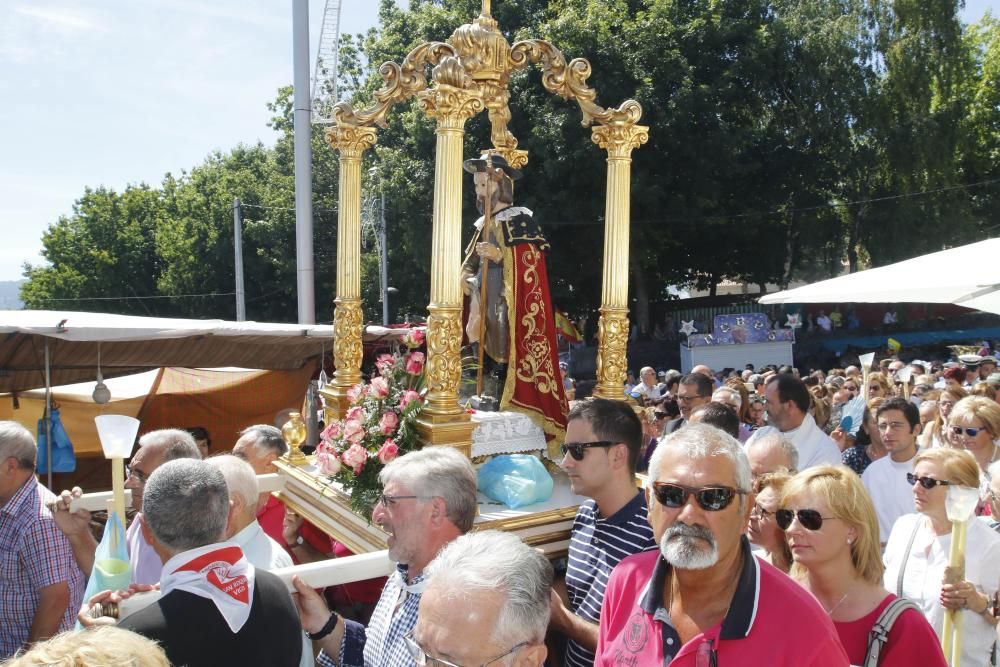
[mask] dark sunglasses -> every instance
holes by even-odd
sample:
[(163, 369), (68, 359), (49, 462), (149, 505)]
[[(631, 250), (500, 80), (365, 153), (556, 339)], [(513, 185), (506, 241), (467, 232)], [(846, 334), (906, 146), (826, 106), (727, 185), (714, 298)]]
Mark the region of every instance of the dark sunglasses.
[(690, 496), (694, 495), (697, 503), (704, 511), (719, 511), (726, 508), (737, 494), (741, 495), (748, 492), (728, 487), (710, 487), (694, 488), (681, 485), (661, 482), (654, 482), (653, 487), (653, 495), (660, 504), (669, 508), (679, 508), (684, 506)]
[(967, 427), (965, 428), (957, 426), (953, 426), (951, 429), (952, 433), (956, 435), (960, 435), (964, 432), (967, 436), (972, 437), (976, 437), (980, 431), (984, 431), (987, 430), (983, 428), (979, 428)]
[(838, 517), (823, 517), (817, 510), (809, 509), (792, 510), (790, 509), (780, 509), (775, 512), (776, 523), (783, 532), (789, 528), (794, 518), (797, 518), (801, 526), (810, 531), (817, 531), (821, 529), (824, 520), (833, 520)]
[(929, 490), (939, 485), (944, 486), (950, 485), (951, 483), (947, 481), (934, 479), (929, 477), (918, 477), (912, 473), (907, 473), (906, 478), (909, 485), (912, 486), (917, 483), (918, 483), (924, 488)]
[(571, 443), (563, 443), (560, 447), (561, 456), (565, 457), (567, 451), (575, 461), (583, 461), (585, 453), (585, 449), (597, 447), (610, 447), (619, 443), (611, 441), (592, 441), (594, 442)]

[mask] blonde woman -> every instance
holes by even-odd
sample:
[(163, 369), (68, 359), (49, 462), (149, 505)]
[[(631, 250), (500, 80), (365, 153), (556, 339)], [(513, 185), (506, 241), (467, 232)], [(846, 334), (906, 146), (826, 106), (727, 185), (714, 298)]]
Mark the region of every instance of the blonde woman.
[(966, 450), (974, 456), (980, 471), (981, 513), (989, 514), (989, 505), (985, 502), (986, 494), (990, 484), (989, 466), (1000, 458), (1000, 445), (997, 440), (1000, 436), (1000, 406), (993, 400), (978, 396), (969, 396), (958, 402), (953, 409), (949, 417), (949, 431), (951, 443), (954, 447)]
[(779, 508), (782, 490), (792, 475), (782, 468), (775, 472), (762, 474), (753, 481), (754, 505), (751, 511), (747, 534), (749, 541), (759, 547), (764, 552), (760, 557), (787, 574), (792, 564), (792, 557), (784, 533), (778, 526), (775, 519), (775, 513)]
[[(841, 642), (853, 665), (866, 665), (873, 627), (897, 597), (882, 587), (883, 564), (881, 559), (878, 522), (870, 499), (858, 476), (847, 467), (823, 465), (807, 469), (790, 479), (784, 486), (780, 507), (775, 516), (777, 524), (785, 533), (793, 558), (790, 575), (814, 595), (833, 620)], [(942, 667), (946, 664), (938, 640), (931, 627), (918, 610), (903, 603), (895, 603), (894, 608), (904, 608), (890, 628), (887, 640), (881, 645), (878, 665), (889, 667), (920, 665), (924, 667)]]
[(902, 516), (897, 520), (889, 537), (884, 556), (886, 566), (884, 581), (886, 588), (917, 603), (937, 633), (941, 634), (945, 610), (962, 609), (963, 637), (961, 667), (985, 667), (990, 664), (990, 654), (995, 635), (996, 618), (991, 603), (1000, 582), (1000, 536), (981, 520), (968, 521), (965, 569), (965, 579), (956, 584), (945, 584), (945, 571), (950, 561), (951, 533), (952, 525), (947, 516), (945, 501), (948, 487), (953, 485), (979, 487), (979, 467), (971, 454), (961, 450), (944, 447), (923, 451), (914, 460), (914, 471), (907, 477), (913, 486), (916, 513)]
[(893, 396), (893, 388), (886, 375), (880, 372), (874, 372), (869, 375), (867, 400), (878, 398), (885, 399)]
[(918, 442), (922, 449), (945, 446), (949, 444), (947, 429), (948, 418), (954, 406), (968, 395), (966, 391), (960, 387), (946, 387), (941, 392), (937, 402), (938, 412), (936, 419), (923, 431)]
[(134, 633), (109, 624), (81, 631), (67, 631), (32, 646), (30, 650), (4, 663), (4, 667), (61, 667), (126, 665), (130, 667), (170, 667), (164, 652), (156, 642)]

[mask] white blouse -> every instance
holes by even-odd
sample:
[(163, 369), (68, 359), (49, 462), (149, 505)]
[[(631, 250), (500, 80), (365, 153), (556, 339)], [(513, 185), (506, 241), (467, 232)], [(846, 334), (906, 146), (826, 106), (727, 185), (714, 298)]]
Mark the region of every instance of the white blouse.
[[(893, 527), (884, 554), (885, 565), (884, 586), (893, 593), (897, 593), (897, 582), (900, 569), (905, 563), (902, 591), (903, 596), (913, 601), (919, 606), (939, 637), (942, 631), (945, 610), (939, 599), (945, 569), (949, 562), (951, 537), (950, 533), (942, 536), (935, 535), (925, 515), (916, 513), (901, 516)], [(978, 591), (991, 599), (1000, 585), (1000, 535), (979, 519), (968, 521), (965, 580), (973, 584)], [(996, 636), (995, 629), (980, 615), (966, 608), (962, 612), (962, 667), (985, 667), (989, 665), (990, 651)], [(905, 552), (915, 525), (919, 520), (920, 524), (909, 554)]]

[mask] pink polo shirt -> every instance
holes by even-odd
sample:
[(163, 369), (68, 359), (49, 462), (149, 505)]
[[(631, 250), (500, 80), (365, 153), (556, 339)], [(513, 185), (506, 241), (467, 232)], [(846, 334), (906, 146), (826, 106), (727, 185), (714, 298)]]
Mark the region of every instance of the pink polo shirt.
[(663, 605), (663, 586), (670, 568), (658, 551), (644, 552), (624, 559), (612, 572), (602, 606), (595, 667), (650, 667), (664, 665), (672, 667), (729, 667), (745, 665), (766, 665), (770, 667), (846, 667), (850, 664), (831, 620), (811, 595), (779, 570), (752, 556), (745, 536), (742, 541), (743, 565), (729, 611), (723, 621), (682, 645)]

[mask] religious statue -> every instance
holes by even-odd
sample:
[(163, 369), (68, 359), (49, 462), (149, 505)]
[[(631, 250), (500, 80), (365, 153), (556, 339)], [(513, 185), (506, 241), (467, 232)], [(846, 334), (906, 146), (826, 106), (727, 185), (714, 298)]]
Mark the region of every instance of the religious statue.
[[(521, 172), (511, 167), (502, 156), (486, 152), (480, 158), (465, 160), (464, 169), (474, 175), (477, 206), (482, 216), (475, 223), (476, 230), (468, 247), (462, 269), (463, 289), (469, 298), (466, 334), (470, 343), (477, 344), (480, 351), (479, 377), (497, 378), (499, 409), (525, 413), (543, 428), (551, 444), (560, 442), (565, 431), (568, 407), (559, 369), (554, 312), (550, 296), (545, 257), (550, 247), (530, 209), (513, 206), (513, 183), (521, 177)], [(483, 393), (481, 380), (476, 391)]]

